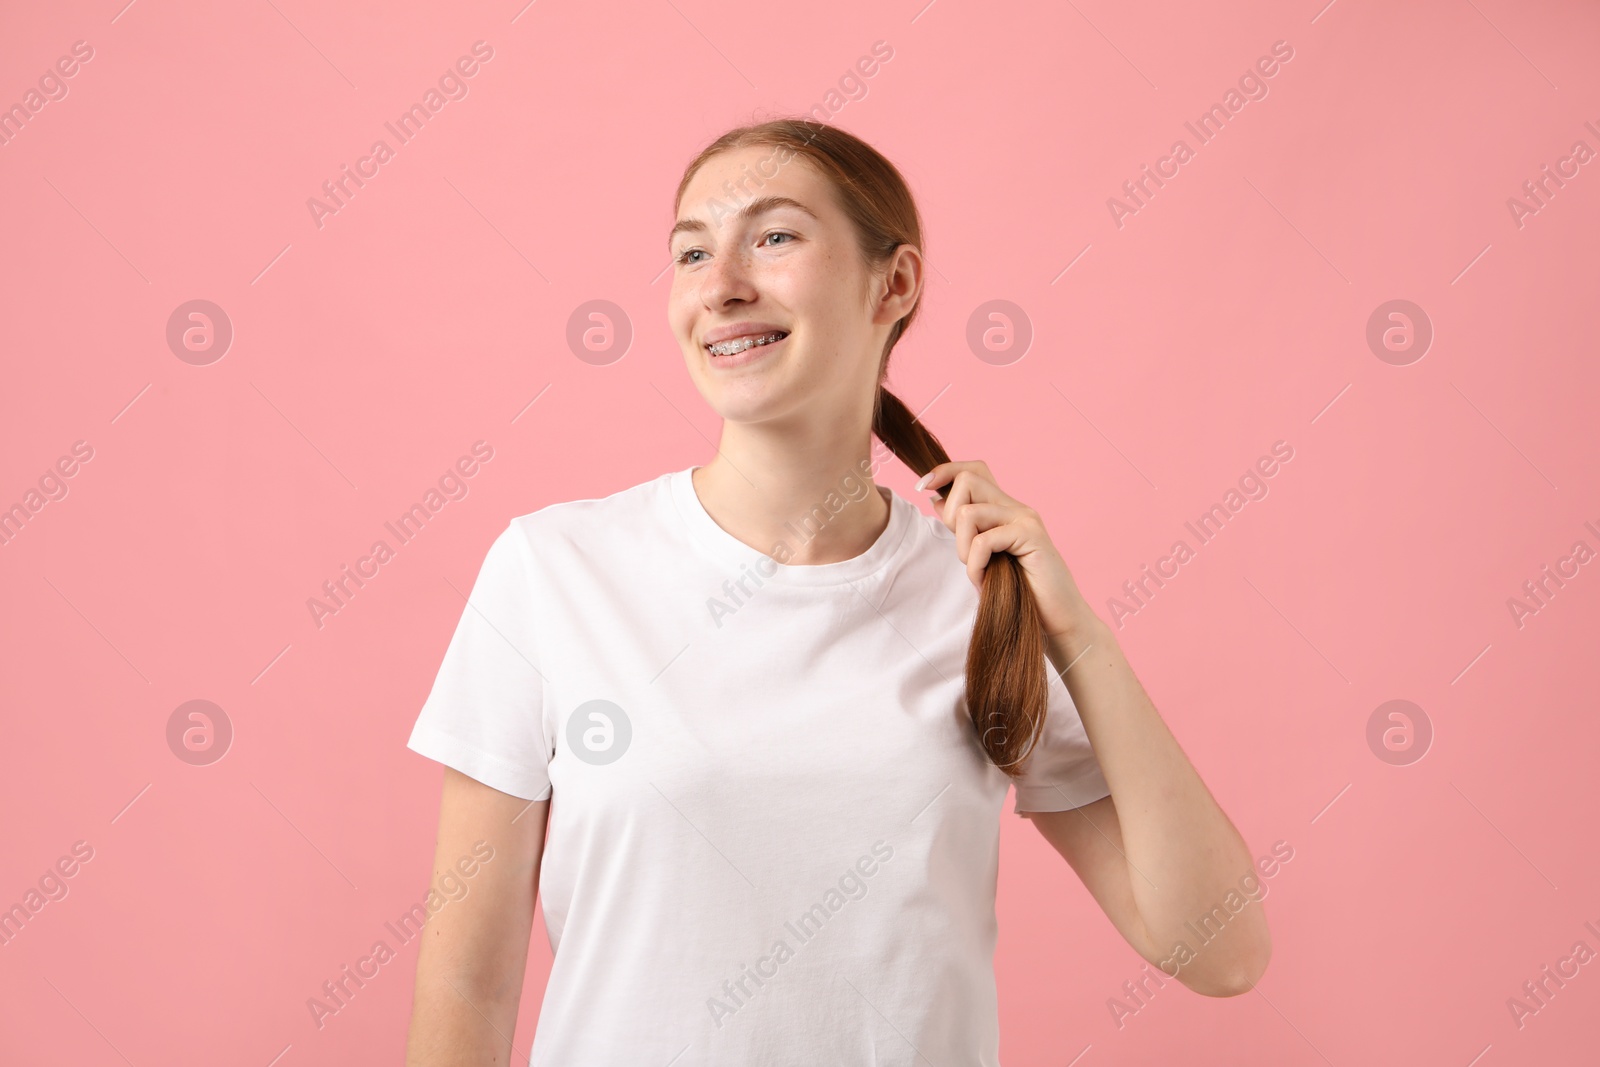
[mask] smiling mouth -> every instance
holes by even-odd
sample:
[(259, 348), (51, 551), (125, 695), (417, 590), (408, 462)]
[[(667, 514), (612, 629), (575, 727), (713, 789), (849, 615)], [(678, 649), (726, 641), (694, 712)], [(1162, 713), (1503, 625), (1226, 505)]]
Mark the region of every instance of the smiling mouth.
[(788, 331), (774, 331), (768, 334), (734, 339), (705, 346), (712, 356), (727, 356), (734, 355), (754, 347), (774, 343), (788, 336)]

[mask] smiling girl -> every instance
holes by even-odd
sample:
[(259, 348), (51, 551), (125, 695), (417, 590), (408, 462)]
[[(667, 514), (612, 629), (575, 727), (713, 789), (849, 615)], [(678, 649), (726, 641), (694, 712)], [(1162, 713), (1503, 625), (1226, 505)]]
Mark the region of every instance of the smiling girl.
[[(1005, 493), (984, 461), (955, 461), (884, 383), (890, 353), (913, 321), (923, 292), (923, 235), (903, 176), (874, 149), (840, 129), (805, 120), (780, 120), (729, 131), (691, 161), (676, 193), (668, 319), (693, 384), (724, 422), (714, 457), (602, 498), (562, 502), (513, 519), (491, 546), (408, 745), (446, 765), (435, 862), (445, 865), (480, 838), (502, 856), (465, 901), (430, 921), (419, 955), (408, 1064), (505, 1063), (511, 1054), (536, 893), (554, 955), (529, 1061), (536, 1065), (998, 1065), (999, 1029), (993, 962), (1000, 820), (1006, 795), (1071, 866), (1127, 943), (1153, 965), (1254, 865), (1249, 851), (1151, 704), (1110, 631), (1087, 604), (1036, 510)], [(1252, 988), (1271, 952), (1265, 917), (1255, 904), (1184, 965), (1178, 980), (1200, 994), (1228, 997)], [(932, 516), (871, 479), (873, 435), (936, 491)]]

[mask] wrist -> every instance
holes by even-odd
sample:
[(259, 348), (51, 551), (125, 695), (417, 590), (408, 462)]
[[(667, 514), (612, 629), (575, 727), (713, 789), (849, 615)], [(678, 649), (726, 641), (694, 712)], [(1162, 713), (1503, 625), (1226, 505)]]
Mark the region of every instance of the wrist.
[(1064, 656), (1064, 661), (1057, 667), (1064, 668), (1095, 643), (1111, 639), (1110, 631), (1099, 617), (1085, 603), (1079, 612), (1074, 613), (1067, 623), (1057, 629), (1045, 631), (1046, 642), (1051, 651)]

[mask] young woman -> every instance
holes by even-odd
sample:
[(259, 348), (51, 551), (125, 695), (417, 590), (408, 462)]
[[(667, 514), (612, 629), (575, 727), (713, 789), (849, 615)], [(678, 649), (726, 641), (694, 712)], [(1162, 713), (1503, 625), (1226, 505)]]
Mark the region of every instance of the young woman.
[[(510, 1055), (537, 891), (555, 957), (530, 1054), (536, 1065), (997, 1065), (999, 1037), (993, 964), (999, 822), (1006, 793), (1072, 867), (1130, 946), (1196, 992), (1222, 997), (1248, 991), (1267, 965), (1270, 937), (1259, 905), (1223, 913), (1228, 935), (1180, 953), (1191, 920), (1211, 914), (1255, 875), (1251, 855), (1142, 690), (1110, 630), (1086, 603), (1036, 511), (1005, 493), (983, 461), (955, 462), (884, 384), (889, 354), (915, 317), (924, 283), (920, 218), (902, 175), (855, 136), (807, 120), (782, 120), (729, 131), (691, 162), (677, 191), (668, 318), (695, 386), (725, 422), (715, 457), (602, 498), (564, 502), (513, 519), (491, 547), (408, 745), (445, 765), (435, 872), (466, 891), (433, 907), (419, 954), (408, 1064), (505, 1064)], [(873, 480), (873, 434), (936, 491), (932, 517)]]

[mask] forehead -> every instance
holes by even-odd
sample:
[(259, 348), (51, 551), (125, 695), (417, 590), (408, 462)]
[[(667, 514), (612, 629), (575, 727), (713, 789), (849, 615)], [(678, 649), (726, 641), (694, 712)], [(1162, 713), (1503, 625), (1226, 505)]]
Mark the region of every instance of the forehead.
[(828, 182), (807, 158), (786, 148), (758, 145), (720, 152), (706, 161), (685, 188), (672, 236), (685, 232), (703, 233), (755, 216), (741, 209), (753, 208), (783, 209), (786, 200), (796, 201), (819, 219), (826, 219), (834, 207)]

